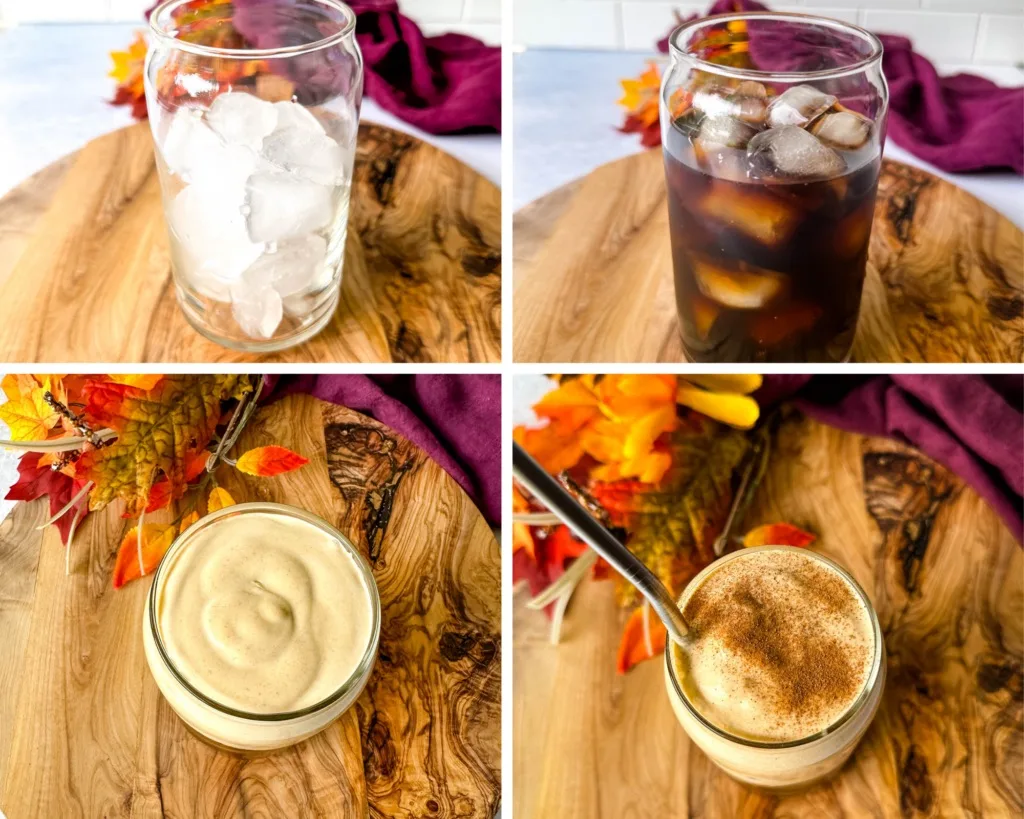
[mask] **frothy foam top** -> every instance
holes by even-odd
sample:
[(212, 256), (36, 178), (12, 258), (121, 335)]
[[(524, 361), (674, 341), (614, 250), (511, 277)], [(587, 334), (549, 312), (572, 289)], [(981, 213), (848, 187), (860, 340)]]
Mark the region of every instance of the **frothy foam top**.
[(866, 607), (848, 580), (811, 556), (796, 552), (769, 550), (745, 553), (709, 574), (685, 603), (684, 614), (691, 629), (692, 641), (686, 650), (672, 649), (676, 675), (692, 705), (712, 724), (730, 734), (762, 742), (789, 742), (819, 733), (840, 718), (860, 695), (870, 672), (874, 652), (872, 623)]

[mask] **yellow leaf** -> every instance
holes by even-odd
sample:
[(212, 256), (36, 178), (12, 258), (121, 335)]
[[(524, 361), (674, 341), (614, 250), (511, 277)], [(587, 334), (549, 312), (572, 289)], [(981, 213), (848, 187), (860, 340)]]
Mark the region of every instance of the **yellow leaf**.
[(184, 533), (190, 526), (198, 521), (199, 516), (197, 511), (194, 510), (182, 518), (179, 526), (179, 533)]
[(0, 405), (0, 420), (4, 421), (10, 429), (11, 441), (27, 441), (44, 440), (48, 437), (49, 431), (56, 425), (60, 418), (59, 414), (43, 400), (44, 388), (35, 388), (29, 394)]
[(676, 399), (681, 404), (689, 407), (711, 418), (741, 429), (751, 429), (759, 417), (759, 408), (756, 402), (750, 397), (736, 394), (711, 392), (683, 383), (678, 389)]
[(762, 387), (763, 377), (758, 374), (726, 374), (685, 374), (682, 378), (708, 390), (719, 392), (737, 393), (747, 395)]
[(208, 512), (212, 513), (219, 510), (237, 504), (232, 497), (227, 491), (220, 487), (214, 487), (211, 491), (207, 503)]

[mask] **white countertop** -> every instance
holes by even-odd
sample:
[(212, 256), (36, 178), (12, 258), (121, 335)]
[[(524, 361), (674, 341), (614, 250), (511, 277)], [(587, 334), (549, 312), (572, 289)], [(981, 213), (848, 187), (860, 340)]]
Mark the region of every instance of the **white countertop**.
[[(26, 25), (0, 31), (0, 195), (59, 158), (82, 147), (87, 141), (133, 122), (127, 107), (113, 107), (106, 102), (114, 95), (114, 81), (107, 76), (112, 66), (108, 52), (125, 49), (134, 39), (134, 32), (145, 27), (137, 24)], [(462, 160), (496, 184), (500, 184), (501, 158), (501, 137), (496, 135), (434, 137), (406, 124), (381, 109), (372, 100), (363, 99), (362, 120), (378, 122), (413, 134)]]
[[(637, 77), (645, 69), (645, 61), (660, 56), (653, 53), (550, 50), (529, 50), (514, 57), (513, 194), (513, 206), (516, 210), (548, 192), (587, 173), (602, 164), (642, 151), (638, 134), (621, 134), (617, 129), (623, 119), (623, 110), (615, 102), (621, 95), (620, 79)], [(916, 158), (890, 141), (883, 152), (889, 158), (921, 167), (956, 184), (991, 205), (1024, 229), (1024, 180), (1010, 171), (972, 174), (948, 174)], [(968, 72), (982, 75), (1004, 86), (1024, 85), (1024, 71), (1011, 66), (942, 65), (938, 66), (941, 74)]]

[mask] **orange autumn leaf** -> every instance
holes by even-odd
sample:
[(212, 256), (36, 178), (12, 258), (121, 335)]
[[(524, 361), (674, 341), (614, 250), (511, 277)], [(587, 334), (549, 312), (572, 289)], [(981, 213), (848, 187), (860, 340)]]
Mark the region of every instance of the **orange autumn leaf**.
[[(146, 574), (153, 573), (176, 536), (177, 530), (175, 526), (167, 524), (145, 524), (143, 528), (142, 557), (143, 566)], [(139, 565), (138, 526), (131, 529), (122, 542), (119, 548), (113, 572), (113, 585), (116, 590), (134, 579), (142, 576)]]
[(770, 545), (777, 545), (799, 547), (807, 546), (816, 540), (816, 536), (797, 527), (786, 523), (777, 523), (759, 526), (747, 532), (742, 539), (743, 547), (752, 547)]
[[(535, 545), (528, 523), (513, 522), (513, 553), (523, 549), (535, 563), (536, 560)], [(514, 513), (521, 513), (530, 511), (530, 505), (517, 486), (513, 484), (512, 491), (512, 507)]]
[(117, 374), (108, 376), (111, 382), (137, 388), (144, 391), (149, 391), (155, 388), (164, 377), (162, 374)]
[(555, 473), (574, 467), (586, 453), (599, 463), (592, 471), (592, 476), (605, 481), (636, 476), (647, 482), (657, 482), (668, 468), (669, 460), (665, 454), (657, 451), (656, 443), (662, 434), (676, 428), (676, 375), (607, 375), (601, 378), (591, 375), (562, 380), (558, 388), (547, 394), (534, 408), (537, 415), (548, 420), (548, 426), (536, 428), (517, 427), (513, 437), (550, 472)]
[(207, 502), (207, 509), (210, 514), (224, 508), (235, 505), (237, 503), (230, 494), (224, 489), (220, 487), (214, 487), (210, 492)]
[(115, 51), (110, 54), (114, 66), (108, 75), (118, 82), (112, 105), (129, 105), (132, 109), (132, 116), (139, 120), (146, 117), (146, 107), (144, 85), (144, 65), (147, 49), (147, 44), (141, 32), (137, 32), (135, 39), (126, 51)]
[[(165, 478), (158, 481), (151, 487), (146, 513), (150, 513), (166, 507), (172, 500), (176, 500), (184, 494), (188, 484), (195, 480), (205, 470), (210, 454), (205, 450), (201, 452), (186, 456), (184, 478), (184, 483), (174, 484)], [(130, 512), (125, 512), (123, 517), (132, 517)]]
[[(652, 613), (645, 604), (632, 613), (623, 630), (617, 656), (617, 670), (619, 674), (624, 674), (637, 664), (664, 652), (667, 638), (667, 631), (658, 617)], [(647, 621), (645, 634), (645, 616)]]
[(239, 457), (235, 465), (242, 473), (263, 477), (271, 477), (295, 470), (309, 463), (308, 459), (286, 448), (274, 445), (251, 449)]
[(179, 525), (179, 533), (183, 533), (193, 524), (199, 520), (199, 515), (197, 511), (194, 510), (183, 517)]
[(627, 110), (625, 121), (620, 130), (626, 133), (638, 133), (642, 135), (641, 142), (646, 147), (653, 147), (660, 144), (659, 101), (661, 79), (657, 64), (649, 60), (647, 69), (636, 79), (625, 79), (620, 81), (624, 94), (617, 102)]

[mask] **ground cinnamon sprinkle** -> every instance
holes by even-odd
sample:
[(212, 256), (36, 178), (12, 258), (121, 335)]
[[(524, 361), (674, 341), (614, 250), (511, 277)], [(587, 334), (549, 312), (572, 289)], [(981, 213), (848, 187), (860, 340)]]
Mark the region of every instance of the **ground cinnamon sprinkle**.
[(714, 574), (690, 597), (684, 612), (695, 639), (716, 641), (750, 671), (751, 683), (759, 687), (758, 696), (780, 722), (807, 724), (820, 722), (825, 716), (853, 700), (862, 686), (868, 646), (837, 639), (820, 622), (822, 614), (854, 619), (860, 615), (861, 605), (846, 582), (828, 569), (804, 558), (781, 560), (777, 571), (762, 563), (746, 572), (738, 561), (728, 568), (726, 582), (713, 583)]

